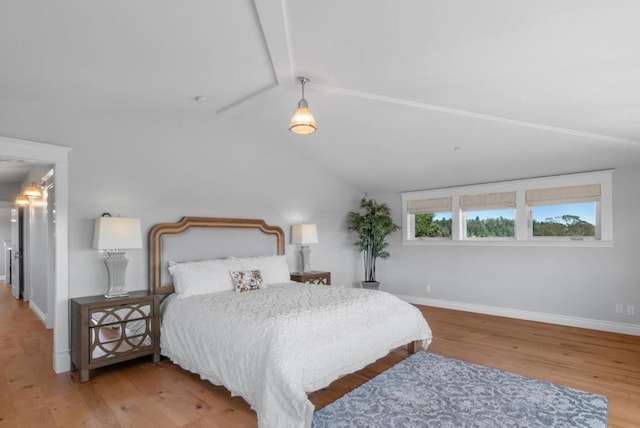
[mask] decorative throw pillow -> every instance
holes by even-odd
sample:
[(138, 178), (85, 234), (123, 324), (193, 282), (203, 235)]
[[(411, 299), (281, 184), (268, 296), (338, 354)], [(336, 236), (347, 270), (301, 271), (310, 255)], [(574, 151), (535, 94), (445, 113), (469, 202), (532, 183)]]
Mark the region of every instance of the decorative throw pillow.
[(235, 271), (231, 272), (231, 276), (236, 290), (238, 292), (250, 291), (260, 289), (265, 287), (260, 270), (251, 270), (247, 271)]

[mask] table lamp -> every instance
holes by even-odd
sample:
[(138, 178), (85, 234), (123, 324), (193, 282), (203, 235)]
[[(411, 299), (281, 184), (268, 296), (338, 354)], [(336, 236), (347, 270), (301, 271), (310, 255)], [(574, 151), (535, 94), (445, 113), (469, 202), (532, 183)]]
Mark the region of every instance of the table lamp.
[(142, 245), (140, 219), (136, 218), (112, 217), (109, 215), (104, 215), (96, 220), (95, 224), (93, 248), (100, 250), (106, 250), (108, 254), (105, 263), (108, 274), (108, 290), (105, 296), (107, 298), (114, 298), (128, 295), (125, 283), (125, 277), (128, 260), (125, 256), (123, 249), (141, 249)]
[(311, 271), (310, 264), (310, 251), (309, 244), (314, 244), (318, 243), (317, 229), (315, 224), (297, 224), (292, 226), (292, 232), (291, 243), (297, 245), (301, 245), (301, 260), (302, 272), (307, 272)]

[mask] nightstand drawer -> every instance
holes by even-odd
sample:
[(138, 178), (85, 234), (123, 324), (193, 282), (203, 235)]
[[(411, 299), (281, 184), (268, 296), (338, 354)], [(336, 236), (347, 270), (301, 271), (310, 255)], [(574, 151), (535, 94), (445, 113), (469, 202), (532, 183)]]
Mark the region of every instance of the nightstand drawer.
[(107, 307), (93, 308), (89, 310), (91, 322), (93, 326), (99, 325), (98, 326), (124, 322), (127, 321), (148, 318), (153, 316), (153, 309), (152, 302), (142, 302), (134, 304), (121, 304), (111, 307)]
[(90, 342), (89, 349), (90, 363), (98, 362), (107, 359), (129, 354), (132, 352), (145, 352), (152, 348), (153, 344), (152, 337), (152, 318), (144, 318), (101, 327), (94, 327), (90, 328)]

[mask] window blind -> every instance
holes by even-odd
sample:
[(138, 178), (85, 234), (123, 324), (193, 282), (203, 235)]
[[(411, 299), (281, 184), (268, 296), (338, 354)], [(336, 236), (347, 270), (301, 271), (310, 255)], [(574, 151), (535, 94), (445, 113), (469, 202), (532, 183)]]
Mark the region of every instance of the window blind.
[(573, 186), (530, 190), (526, 191), (526, 203), (528, 206), (549, 205), (567, 203), (592, 202), (599, 202), (601, 195), (601, 188), (600, 184)]
[(462, 211), (490, 210), (495, 209), (512, 208), (516, 208), (516, 191), (512, 192), (506, 192), (490, 193), (460, 196), (459, 200), (459, 204)]
[(407, 206), (407, 212), (410, 214), (421, 214), (445, 212), (452, 212), (452, 197), (446, 197), (444, 198), (425, 199), (417, 200), (412, 200), (408, 201)]

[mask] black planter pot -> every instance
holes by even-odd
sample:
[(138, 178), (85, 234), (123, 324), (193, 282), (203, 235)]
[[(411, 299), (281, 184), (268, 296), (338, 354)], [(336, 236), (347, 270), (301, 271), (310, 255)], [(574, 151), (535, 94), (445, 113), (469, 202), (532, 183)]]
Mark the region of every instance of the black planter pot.
[(379, 289), (380, 282), (376, 281), (361, 281), (362, 288), (369, 289), (375, 289), (375, 290)]

